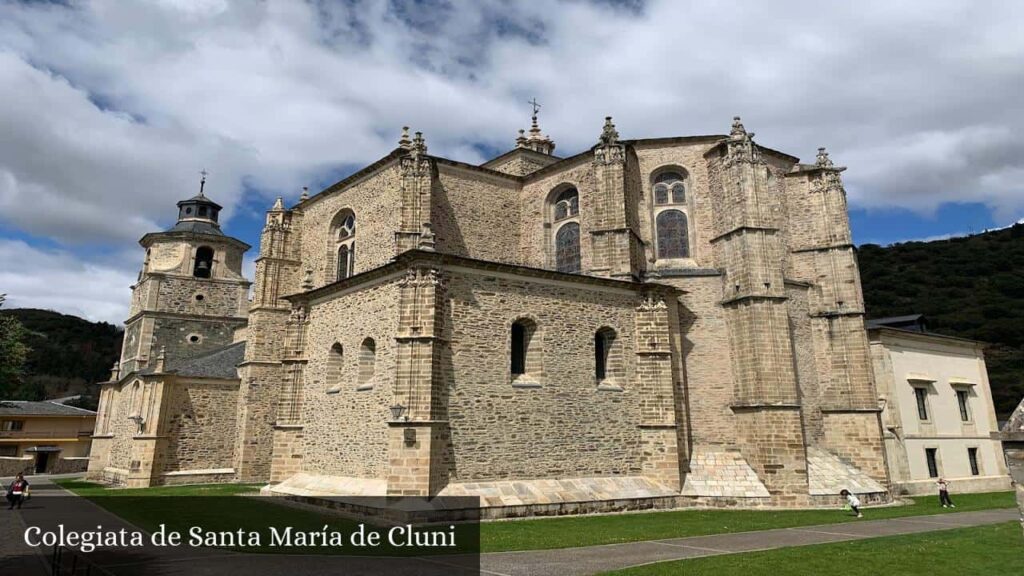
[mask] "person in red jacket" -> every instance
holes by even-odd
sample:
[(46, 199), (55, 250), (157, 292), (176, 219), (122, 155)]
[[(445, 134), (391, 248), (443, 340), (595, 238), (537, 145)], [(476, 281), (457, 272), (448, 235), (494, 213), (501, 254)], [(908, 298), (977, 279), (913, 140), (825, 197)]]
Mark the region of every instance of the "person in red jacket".
[(20, 509), (29, 489), (29, 483), (24, 477), (22, 473), (18, 473), (15, 479), (8, 488), (6, 497), (10, 504), (8, 510), (16, 508)]

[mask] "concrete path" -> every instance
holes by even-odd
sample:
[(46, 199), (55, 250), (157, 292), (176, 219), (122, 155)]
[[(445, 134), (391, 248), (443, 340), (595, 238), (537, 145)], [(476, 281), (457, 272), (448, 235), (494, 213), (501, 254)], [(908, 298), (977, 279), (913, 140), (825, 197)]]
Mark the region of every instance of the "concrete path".
[(868, 520), (846, 523), (693, 537), (542, 551), (529, 551), (483, 554), (481, 564), (484, 573), (494, 576), (567, 576), (585, 575), (663, 561), (799, 546), (926, 532), (1007, 522), (1018, 519), (1018, 511), (1014, 509), (993, 510), (878, 520)]
[[(299, 563), (296, 556), (270, 554), (249, 554), (202, 548), (184, 551), (148, 546), (134, 550), (131, 555), (115, 554), (100, 550), (88, 555), (94, 574), (117, 575), (189, 575), (245, 574), (254, 576), (295, 575), (299, 565), (303, 574), (381, 574), (383, 569), (388, 574), (416, 576), (431, 575), (486, 574), (492, 576), (566, 576), (591, 574), (661, 561), (915, 533), (1015, 521), (1019, 514), (1014, 508), (883, 520), (868, 520), (846, 523), (565, 549), (482, 554), (478, 571), (476, 557), (453, 556), (413, 559), (392, 559), (327, 556), (303, 556)], [(28, 549), (22, 542), (25, 526), (65, 524), (69, 529), (91, 529), (100, 524), (109, 529), (136, 528), (88, 500), (75, 496), (43, 478), (31, 479), (34, 497), (19, 511), (0, 510), (0, 548), (0, 573), (27, 576), (46, 573), (44, 558), (51, 550)]]

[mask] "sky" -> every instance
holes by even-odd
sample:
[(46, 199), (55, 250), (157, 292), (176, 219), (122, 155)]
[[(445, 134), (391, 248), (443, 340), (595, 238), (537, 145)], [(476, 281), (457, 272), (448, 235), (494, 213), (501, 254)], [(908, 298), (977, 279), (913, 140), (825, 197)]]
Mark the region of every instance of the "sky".
[[(623, 138), (726, 133), (736, 114), (761, 144), (811, 161), (818, 146), (827, 146), (833, 161), (843, 166), (855, 242), (883, 244), (980, 232), (1024, 218), (1024, 2), (866, 1), (855, 2), (645, 1), (352, 0), (335, 2), (198, 0), (0, 2), (0, 293), (8, 293), (7, 306), (45, 308), (121, 324), (144, 253), (136, 241), (146, 232), (168, 228), (176, 216), (175, 202), (196, 193), (201, 169), (210, 171), (206, 192), (224, 206), (224, 231), (257, 247), (264, 212), (278, 195), (294, 202), (305, 185), (314, 192), (393, 150), (405, 124), (423, 132), (431, 153), (475, 164), (512, 147), (517, 129), (528, 127), (531, 97), (541, 101), (541, 126), (556, 142), (558, 155), (571, 155), (595, 144), (605, 116), (612, 115)], [(251, 277), (254, 248), (245, 263)]]

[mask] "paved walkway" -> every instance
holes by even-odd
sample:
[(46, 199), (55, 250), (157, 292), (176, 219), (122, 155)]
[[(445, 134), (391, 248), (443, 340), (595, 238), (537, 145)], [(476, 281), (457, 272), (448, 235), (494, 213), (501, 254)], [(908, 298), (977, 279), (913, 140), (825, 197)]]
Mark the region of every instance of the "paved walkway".
[[(483, 554), (480, 560), (481, 573), (493, 576), (563, 576), (584, 575), (661, 561), (915, 533), (1007, 522), (1019, 518), (1016, 508), (825, 525), (554, 550), (542, 550)], [(8, 515), (0, 519), (0, 574), (18, 574), (22, 576), (45, 574), (43, 556), (46, 551), (18, 549), (26, 526), (63, 524), (72, 529), (94, 529), (98, 523), (110, 529), (135, 527), (86, 499), (77, 497), (42, 478), (33, 480), (33, 499), (19, 512), (0, 511)], [(88, 556), (98, 569), (93, 574), (140, 575), (200, 575), (241, 574), (260, 576), (297, 573), (295, 556), (268, 554), (246, 554), (214, 549), (192, 549), (186, 552), (147, 546), (130, 555), (111, 555), (100, 550)], [(302, 574), (379, 574), (383, 568), (390, 574), (410, 576), (476, 574), (476, 558), (455, 556), (417, 559), (396, 559), (384, 566), (381, 559), (330, 556), (306, 556), (301, 563)]]

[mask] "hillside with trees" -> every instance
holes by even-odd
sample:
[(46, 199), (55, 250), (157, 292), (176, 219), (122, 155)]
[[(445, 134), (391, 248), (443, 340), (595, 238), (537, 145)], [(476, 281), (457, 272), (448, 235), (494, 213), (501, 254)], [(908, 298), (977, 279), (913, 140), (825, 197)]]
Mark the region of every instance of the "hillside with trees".
[(111, 366), (119, 356), (123, 332), (119, 327), (103, 322), (92, 322), (78, 317), (45, 310), (31, 309), (0, 309), (0, 323), (21, 326), (17, 331), (23, 346), (28, 348), (19, 373), (12, 372), (4, 378), (2, 394), (4, 399), (33, 400), (79, 395), (86, 396), (80, 404), (71, 404), (95, 410), (95, 387), (89, 385), (109, 378)]
[(969, 236), (926, 242), (907, 242), (885, 247), (869, 244), (859, 246), (859, 262), (868, 317), (873, 318), (920, 313), (925, 315), (928, 331), (987, 342), (986, 359), (997, 415), (1006, 418), (1024, 395), (1024, 223), (1010, 227)]

